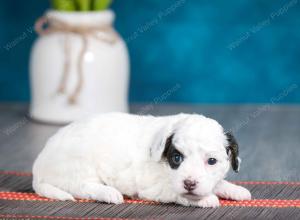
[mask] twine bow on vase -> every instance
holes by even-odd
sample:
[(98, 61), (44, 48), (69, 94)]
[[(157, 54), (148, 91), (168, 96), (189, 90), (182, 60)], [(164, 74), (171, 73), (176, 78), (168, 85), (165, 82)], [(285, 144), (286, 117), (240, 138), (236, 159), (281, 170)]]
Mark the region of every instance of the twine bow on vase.
[[(58, 89), (58, 93), (65, 93), (66, 87), (67, 82), (70, 69), (70, 54), (69, 35), (74, 34), (78, 35), (82, 40), (82, 47), (78, 56), (77, 65), (78, 82), (74, 90), (68, 98), (69, 104), (75, 104), (82, 89), (84, 79), (83, 78), (83, 64), (84, 56), (88, 48), (88, 37), (91, 36), (97, 40), (105, 42), (109, 44), (114, 44), (119, 38), (118, 34), (114, 30), (110, 25), (102, 26), (95, 26), (71, 25), (58, 19), (48, 17), (44, 16), (39, 18), (35, 24), (35, 31), (41, 36), (60, 32), (66, 34), (65, 38), (64, 47), (64, 53), (65, 57), (62, 77)], [(106, 37), (97, 35), (98, 31), (99, 32), (104, 33)]]

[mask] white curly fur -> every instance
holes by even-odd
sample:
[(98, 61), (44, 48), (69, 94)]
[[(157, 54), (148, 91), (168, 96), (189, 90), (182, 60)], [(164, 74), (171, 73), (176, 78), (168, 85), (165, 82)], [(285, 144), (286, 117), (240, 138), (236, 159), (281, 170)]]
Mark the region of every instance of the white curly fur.
[[(222, 127), (215, 120), (196, 114), (182, 114), (160, 117), (131, 115), (122, 113), (108, 113), (75, 122), (61, 129), (52, 137), (48, 141), (45, 147), (36, 160), (33, 167), (33, 188), (39, 195), (60, 200), (74, 200), (74, 198), (92, 199), (105, 202), (118, 204), (123, 202), (123, 195), (162, 202), (173, 202), (187, 206), (214, 207), (220, 206), (217, 196), (237, 200), (251, 199), (250, 192), (246, 189), (223, 180), (229, 169), (230, 165), (225, 148), (227, 140)], [(165, 148), (167, 138), (173, 134), (173, 145), (184, 155), (184, 162), (176, 169), (172, 169), (166, 160), (162, 155)], [(192, 195), (187, 194), (183, 182), (186, 178), (197, 182), (197, 186)], [(217, 163), (213, 165), (206, 164), (209, 157), (217, 158)]]

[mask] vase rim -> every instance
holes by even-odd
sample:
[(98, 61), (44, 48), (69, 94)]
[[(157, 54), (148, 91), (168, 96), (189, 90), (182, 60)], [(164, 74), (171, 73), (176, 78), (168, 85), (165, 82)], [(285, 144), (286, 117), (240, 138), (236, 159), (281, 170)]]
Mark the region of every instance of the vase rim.
[(53, 10), (49, 10), (44, 14), (49, 18), (53, 18), (61, 20), (71, 25), (100, 25), (98, 24), (105, 25), (111, 25), (115, 19), (115, 15), (113, 11), (108, 9), (109, 10), (97, 11), (87, 11), (81, 12), (77, 11), (73, 12)]

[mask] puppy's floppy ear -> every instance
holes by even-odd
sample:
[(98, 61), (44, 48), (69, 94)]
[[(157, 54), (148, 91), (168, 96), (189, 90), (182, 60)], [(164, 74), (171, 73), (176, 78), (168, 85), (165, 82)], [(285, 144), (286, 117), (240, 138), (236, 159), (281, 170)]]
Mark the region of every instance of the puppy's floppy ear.
[(232, 169), (236, 172), (238, 172), (240, 167), (240, 161), (241, 161), (239, 157), (238, 158), (239, 152), (239, 147), (237, 142), (234, 136), (230, 132), (226, 132), (225, 134), (227, 138), (228, 144), (226, 147), (226, 151), (229, 157), (231, 163)]
[(172, 139), (173, 135), (171, 127), (167, 127), (162, 130), (158, 131), (154, 137), (154, 139), (150, 147), (150, 156), (154, 161), (159, 162), (162, 158), (163, 155), (166, 150), (171, 144)]

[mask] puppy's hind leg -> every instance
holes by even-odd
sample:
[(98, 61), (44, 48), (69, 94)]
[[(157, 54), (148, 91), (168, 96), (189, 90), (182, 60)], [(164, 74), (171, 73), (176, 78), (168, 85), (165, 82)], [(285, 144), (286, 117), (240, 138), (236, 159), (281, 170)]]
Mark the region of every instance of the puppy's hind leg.
[(60, 189), (59, 188), (47, 183), (37, 183), (39, 184), (34, 184), (34, 186), (33, 186), (35, 191), (38, 195), (53, 199), (62, 200), (62, 201), (69, 200), (75, 201), (74, 197), (70, 194)]
[(109, 203), (120, 204), (124, 202), (123, 196), (122, 195), (119, 191), (112, 187), (104, 185), (100, 183), (96, 182), (91, 182), (88, 181), (81, 183), (79, 189), (72, 195), (74, 195), (78, 198), (85, 199), (91, 199), (103, 202)]

